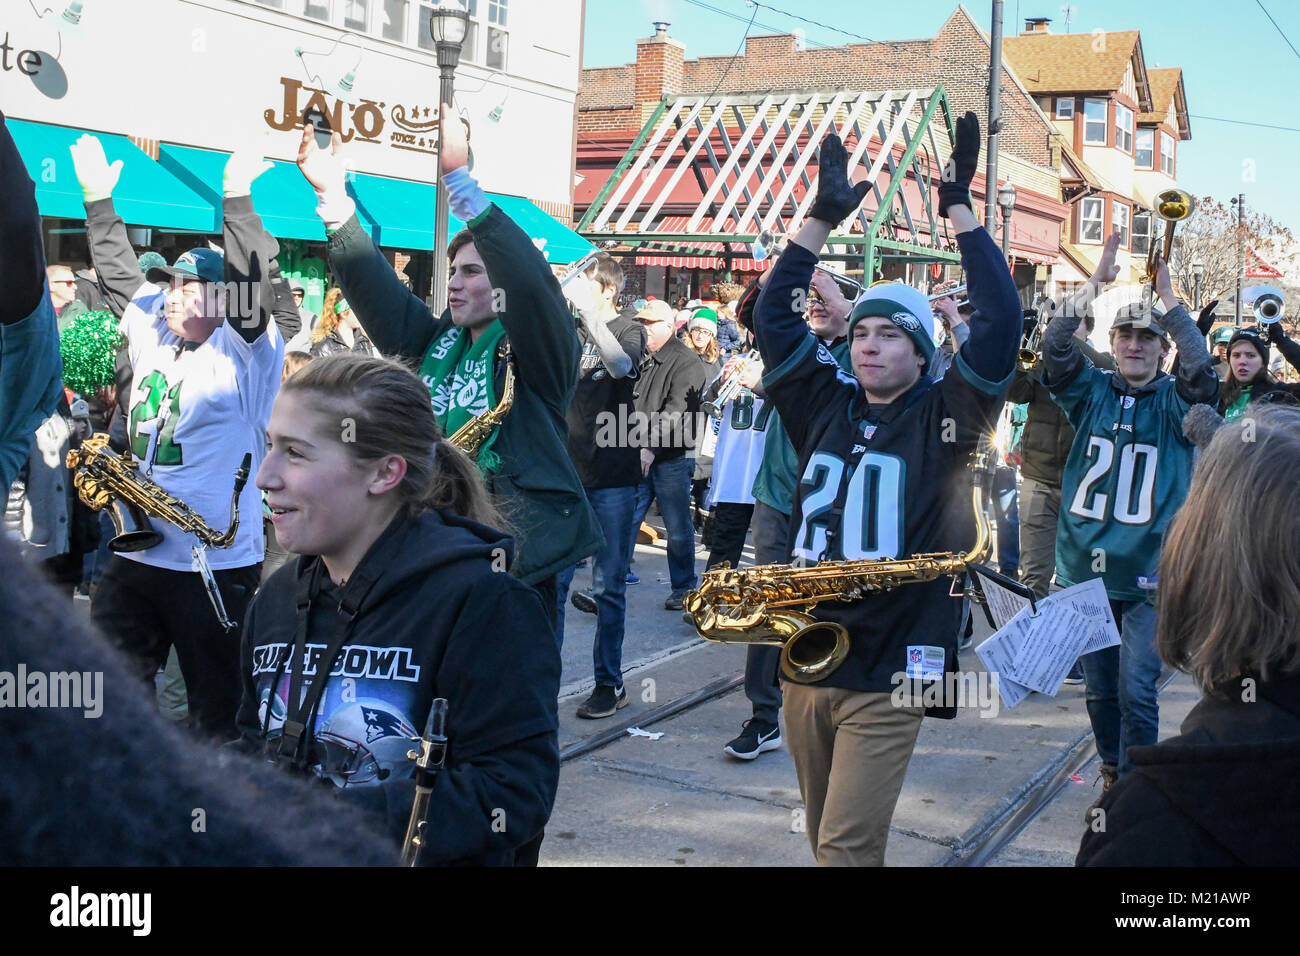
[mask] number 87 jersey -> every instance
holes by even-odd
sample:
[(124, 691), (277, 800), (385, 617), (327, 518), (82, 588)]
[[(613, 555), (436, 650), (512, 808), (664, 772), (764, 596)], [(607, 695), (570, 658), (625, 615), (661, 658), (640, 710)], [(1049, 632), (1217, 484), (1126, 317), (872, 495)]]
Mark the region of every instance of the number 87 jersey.
[(1143, 387), (1133, 388), (1119, 374), (1086, 365), (1069, 381), (1051, 388), (1051, 395), (1077, 430), (1063, 473), (1056, 553), (1058, 582), (1063, 588), (1101, 576), (1111, 600), (1146, 601), (1155, 591), (1162, 535), (1188, 492), (1195, 448), (1182, 434), (1182, 421), (1191, 404), (1178, 393), (1174, 376), (1162, 375)]

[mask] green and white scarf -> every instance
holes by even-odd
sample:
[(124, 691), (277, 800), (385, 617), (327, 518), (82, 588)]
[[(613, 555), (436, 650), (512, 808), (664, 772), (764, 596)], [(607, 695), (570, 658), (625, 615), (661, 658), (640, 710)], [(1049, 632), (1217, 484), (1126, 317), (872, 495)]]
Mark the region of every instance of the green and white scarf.
[[(492, 367), (498, 344), (504, 335), (504, 328), (497, 319), (473, 342), (469, 333), (458, 327), (452, 327), (431, 345), (425, 357), (419, 375), (431, 392), (433, 409), (444, 434), (449, 437), (470, 420), (494, 407), (497, 401)], [(490, 450), (499, 433), (499, 426), (479, 449), (478, 464), (485, 475), (496, 470), (500, 463), (499, 456)]]

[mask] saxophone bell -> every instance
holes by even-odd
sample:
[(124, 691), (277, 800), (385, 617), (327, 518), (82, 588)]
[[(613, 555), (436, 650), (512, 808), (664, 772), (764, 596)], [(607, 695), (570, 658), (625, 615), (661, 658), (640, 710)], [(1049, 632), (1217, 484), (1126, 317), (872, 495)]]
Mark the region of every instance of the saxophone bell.
[(114, 497), (106, 507), (115, 532), (107, 545), (113, 553), (127, 553), (146, 550), (160, 544), (164, 536), (151, 526), (143, 510), (131, 502), (119, 497)]

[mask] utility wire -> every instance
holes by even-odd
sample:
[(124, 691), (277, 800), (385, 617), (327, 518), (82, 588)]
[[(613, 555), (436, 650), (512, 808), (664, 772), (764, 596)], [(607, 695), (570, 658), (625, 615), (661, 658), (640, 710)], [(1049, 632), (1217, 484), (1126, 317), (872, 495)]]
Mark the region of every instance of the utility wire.
[(1300, 53), (1285, 34), (1269, 12), (1264, 6), (1261, 0), (1256, 0), (1258, 5), (1273, 26), (1277, 32), (1295, 55), (1300, 59)]

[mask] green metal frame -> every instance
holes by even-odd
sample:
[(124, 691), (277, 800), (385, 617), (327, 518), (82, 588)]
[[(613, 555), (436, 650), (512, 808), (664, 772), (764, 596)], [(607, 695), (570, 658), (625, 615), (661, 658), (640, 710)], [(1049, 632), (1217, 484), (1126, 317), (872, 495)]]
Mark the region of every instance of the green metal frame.
[[(894, 205), (924, 137), (929, 131), (939, 110), (951, 143), (956, 135), (944, 86), (936, 85), (900, 159), (893, 164), (898, 174), (893, 176), (863, 234), (834, 234), (829, 237), (823, 258), (859, 264), (870, 282), (877, 276), (884, 259), (900, 259), (918, 263), (933, 262), (956, 264), (961, 261), (958, 250), (897, 239)], [(717, 253), (701, 248), (701, 243), (750, 244), (758, 238), (758, 233), (737, 234), (621, 231), (593, 231), (590, 227), (662, 118), (670, 103), (669, 97), (663, 97), (577, 226), (578, 233), (592, 242), (615, 240), (632, 250), (649, 254), (690, 255), (706, 257)], [(931, 190), (922, 190), (924, 221), (928, 221), (932, 242), (941, 241), (941, 225), (935, 211)], [(729, 262), (731, 256), (718, 255)]]

